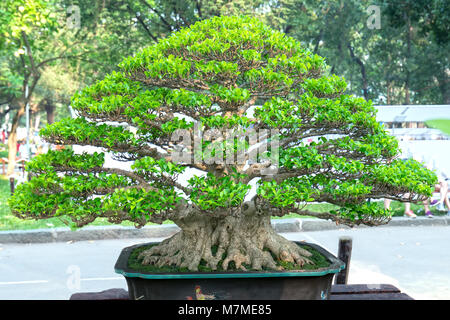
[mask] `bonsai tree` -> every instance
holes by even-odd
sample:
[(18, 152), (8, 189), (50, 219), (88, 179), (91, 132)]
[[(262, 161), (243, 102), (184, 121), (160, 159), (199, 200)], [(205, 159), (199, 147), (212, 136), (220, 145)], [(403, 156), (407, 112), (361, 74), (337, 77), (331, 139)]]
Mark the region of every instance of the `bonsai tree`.
[[(310, 262), (310, 253), (276, 233), (271, 226), (271, 217), (295, 213), (312, 216), (350, 225), (379, 225), (389, 221), (392, 212), (367, 199), (387, 198), (400, 201), (421, 201), (430, 196), (436, 176), (414, 160), (400, 161), (397, 140), (388, 134), (375, 118), (376, 111), (371, 102), (345, 93), (346, 80), (330, 73), (323, 58), (312, 53), (298, 42), (250, 17), (215, 17), (194, 24), (123, 60), (119, 65), (119, 70), (74, 95), (71, 105), (79, 116), (48, 125), (39, 134), (51, 144), (100, 147), (104, 152), (75, 154), (70, 148), (39, 155), (27, 164), (30, 180), (18, 186), (9, 203), (14, 215), (26, 219), (41, 219), (66, 216), (79, 227), (104, 216), (113, 224), (131, 220), (137, 227), (170, 220), (180, 227), (180, 232), (140, 254), (143, 264), (170, 265), (196, 271), (201, 261), (213, 270), (234, 268), (246, 270), (281, 269), (277, 261), (289, 262), (299, 266)], [(129, 168), (105, 167), (105, 152), (112, 154), (114, 159), (133, 163)], [(327, 212), (312, 212), (307, 205), (312, 202), (335, 204), (338, 209)]]

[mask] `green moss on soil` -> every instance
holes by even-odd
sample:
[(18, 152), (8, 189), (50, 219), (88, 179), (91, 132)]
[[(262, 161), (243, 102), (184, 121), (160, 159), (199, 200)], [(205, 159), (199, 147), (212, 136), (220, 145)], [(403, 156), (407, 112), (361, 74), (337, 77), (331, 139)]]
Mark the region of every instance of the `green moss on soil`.
[[(141, 260), (137, 258), (141, 252), (150, 248), (157, 244), (151, 244), (138, 247), (132, 251), (128, 260), (128, 267), (138, 272), (161, 273), (176, 273), (191, 272), (186, 268), (180, 268), (176, 266), (170, 266), (158, 267), (151, 265), (142, 265)], [(315, 249), (307, 245), (298, 245), (300, 246), (308, 251), (313, 255), (307, 259), (309, 259), (315, 264), (306, 264), (300, 269), (298, 265), (289, 262), (279, 261), (274, 258), (278, 266), (282, 266), (285, 271), (304, 271), (306, 270), (311, 271), (329, 267), (330, 263), (325, 256), (324, 256)], [(213, 270), (206, 266), (206, 262), (202, 260), (199, 266), (199, 272), (213, 272)], [(229, 263), (229, 267), (226, 272), (230, 272), (243, 271), (236, 269), (233, 261)], [(218, 265), (220, 267), (214, 272), (223, 272), (225, 271), (221, 268), (222, 262), (226, 258), (226, 253), (224, 253), (221, 260)], [(217, 251), (217, 246), (213, 246), (211, 249), (214, 255)], [(246, 270), (252, 271), (251, 266), (243, 264), (248, 269)], [(264, 271), (274, 271), (272, 270), (264, 269)]]

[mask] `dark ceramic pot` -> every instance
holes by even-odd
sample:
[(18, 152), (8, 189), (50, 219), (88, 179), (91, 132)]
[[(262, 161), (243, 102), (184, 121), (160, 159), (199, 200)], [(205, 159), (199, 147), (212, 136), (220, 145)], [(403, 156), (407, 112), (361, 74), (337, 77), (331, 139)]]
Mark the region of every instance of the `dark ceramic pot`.
[(131, 246), (123, 249), (115, 265), (115, 272), (121, 274), (126, 278), (130, 299), (159, 300), (245, 300), (322, 300), (328, 299), (332, 282), (334, 275), (344, 268), (345, 264), (323, 248), (314, 244), (301, 242), (301, 244), (310, 246), (320, 252), (330, 263), (329, 267), (310, 271), (253, 271), (227, 272), (155, 273), (139, 272), (128, 267), (128, 260), (132, 251), (138, 247), (151, 244), (147, 243)]

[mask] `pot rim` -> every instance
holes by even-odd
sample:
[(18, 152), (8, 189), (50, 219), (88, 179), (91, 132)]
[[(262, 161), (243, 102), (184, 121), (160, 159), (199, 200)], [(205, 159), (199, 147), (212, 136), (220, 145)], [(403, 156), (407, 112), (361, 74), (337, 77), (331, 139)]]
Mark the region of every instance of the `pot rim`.
[(296, 243), (309, 246), (315, 249), (325, 256), (330, 263), (330, 266), (326, 268), (320, 268), (316, 270), (309, 270), (305, 271), (301, 270), (295, 271), (237, 271), (225, 272), (221, 271), (215, 272), (194, 272), (172, 273), (163, 273), (137, 272), (127, 266), (128, 259), (132, 251), (136, 248), (142, 246), (160, 243), (161, 242), (155, 242), (143, 243), (124, 248), (121, 253), (114, 267), (115, 272), (129, 278), (158, 279), (201, 279), (224, 278), (266, 278), (289, 277), (315, 277), (338, 273), (345, 268), (345, 263), (340, 260), (322, 247), (316, 244), (302, 241), (292, 241)]

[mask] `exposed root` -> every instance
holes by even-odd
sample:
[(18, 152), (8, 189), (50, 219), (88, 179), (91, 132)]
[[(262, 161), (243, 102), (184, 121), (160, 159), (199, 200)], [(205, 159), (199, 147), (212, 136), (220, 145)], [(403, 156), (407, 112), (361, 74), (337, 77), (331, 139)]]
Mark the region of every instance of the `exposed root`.
[[(159, 267), (171, 265), (187, 269), (191, 271), (197, 271), (202, 260), (212, 270), (227, 270), (231, 268), (243, 270), (260, 270), (264, 269), (275, 270), (283, 270), (281, 266), (277, 265), (276, 260), (290, 262), (301, 267), (305, 264), (313, 264), (308, 258), (311, 253), (279, 235), (270, 227), (270, 219), (261, 219), (261, 217), (245, 218), (228, 217), (214, 223), (196, 223), (194, 227), (184, 227), (181, 231), (170, 238), (165, 240), (160, 244), (142, 252), (139, 257), (143, 264), (151, 264)], [(217, 249), (213, 254), (213, 245)]]

